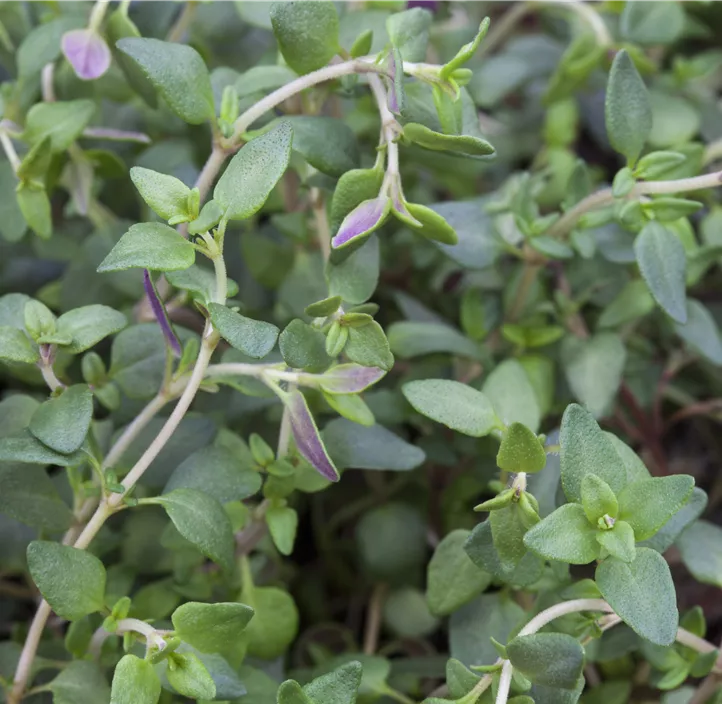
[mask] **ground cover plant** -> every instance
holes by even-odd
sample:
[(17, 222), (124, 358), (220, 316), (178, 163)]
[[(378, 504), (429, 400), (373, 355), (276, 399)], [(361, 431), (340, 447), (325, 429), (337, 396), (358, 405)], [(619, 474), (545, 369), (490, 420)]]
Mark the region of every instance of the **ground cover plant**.
[(720, 5), (706, 2), (494, 3), (300, 2), (285, 3), (45, 2), (0, 4), (0, 212), (0, 700), (10, 704), (144, 704), (217, 701), (238, 704), (628, 704), (722, 703), (722, 537), (720, 503), (722, 181)]

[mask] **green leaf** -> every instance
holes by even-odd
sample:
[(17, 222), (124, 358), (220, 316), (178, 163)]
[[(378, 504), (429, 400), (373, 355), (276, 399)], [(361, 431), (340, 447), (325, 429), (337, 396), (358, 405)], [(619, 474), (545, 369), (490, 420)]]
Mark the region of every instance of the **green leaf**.
[(523, 424), (514, 422), (510, 425), (503, 435), (501, 443), (496, 460), (500, 469), (516, 473), (520, 472), (535, 473), (543, 469), (546, 464), (546, 454), (542, 444), (534, 433)]
[[(323, 116), (291, 116), (284, 119), (293, 129), (293, 150), (301, 155), (315, 169), (330, 176), (341, 177), (358, 165), (359, 159), (358, 144), (354, 133), (346, 123), (334, 118)], [(313, 2), (315, 0), (304, 0), (304, 3)]]
[(604, 598), (621, 618), (640, 636), (658, 645), (670, 645), (674, 642), (678, 626), (678, 617), (675, 589), (667, 562), (660, 554), (650, 548), (636, 548), (636, 559), (630, 565), (614, 558), (605, 559), (596, 569), (595, 579)]
[(157, 704), (161, 693), (161, 686), (160, 681), (150, 661), (141, 659), (131, 654), (127, 654), (117, 663), (113, 677), (110, 704)]
[(66, 454), (55, 452), (38, 440), (29, 432), (29, 431), (25, 430), (19, 433), (0, 439), (0, 461), (20, 462), (46, 465), (51, 464), (62, 466), (80, 465), (86, 459), (85, 455), (80, 453)]
[(110, 689), (98, 664), (85, 660), (71, 661), (46, 687), (53, 695), (53, 704), (98, 704), (98, 702), (107, 702), (111, 696)]
[(116, 45), (119, 40), (128, 37), (140, 37), (140, 32), (123, 9), (119, 8), (110, 14), (105, 25), (105, 34), (111, 49), (113, 59), (117, 62), (129, 84), (138, 95), (152, 108), (157, 108), (157, 98), (155, 89), (139, 65), (126, 54), (119, 50)]
[(298, 525), (298, 514), (292, 507), (270, 507), (266, 512), (265, 517), (272, 539), (275, 545), (281, 554), (287, 556), (292, 553)]
[(31, 342), (25, 334), (20, 330), (16, 328), (8, 326), (0, 326), (0, 361), (19, 362), (31, 364), (36, 362), (40, 359), (38, 351), (34, 348)]
[(338, 309), (342, 302), (342, 297), (337, 295), (328, 297), (320, 301), (314, 303), (306, 307), (304, 312), (310, 317), (327, 317), (338, 311)]
[(697, 581), (722, 588), (722, 529), (718, 526), (705, 520), (697, 520), (682, 532), (675, 542), (680, 552), (684, 564)]
[(332, 2), (309, 0), (301, 3), (275, 3), (271, 5), (270, 14), (272, 28), (285, 62), (299, 74), (305, 74), (325, 66), (335, 56), (339, 49), (339, 21), (335, 6)]
[(668, 196), (666, 197), (656, 197), (655, 199), (642, 203), (642, 211), (649, 217), (661, 222), (673, 222), (685, 217), (692, 215), (705, 206), (700, 202), (682, 198)]
[(636, 556), (635, 549), (635, 534), (630, 525), (625, 521), (617, 520), (611, 529), (597, 531), (596, 538), (600, 546), (608, 551), (611, 556), (627, 563), (633, 562)]
[(451, 77), (455, 70), (461, 67), (472, 58), (486, 34), (490, 25), (490, 20), (487, 16), (481, 23), (474, 39), (461, 47), (453, 58), (442, 67), (439, 74), (442, 80), (447, 80)]
[(223, 503), (243, 500), (257, 493), (261, 486), (261, 475), (256, 471), (239, 455), (222, 446), (209, 446), (198, 449), (179, 464), (169, 479), (164, 489), (164, 493), (169, 493), (179, 488), (197, 489), (202, 491)]
[(346, 172), (339, 178), (334, 191), (331, 205), (330, 222), (332, 234), (336, 233), (344, 218), (353, 210), (364, 201), (373, 199), (378, 196), (383, 180), (384, 170), (376, 167), (371, 169), (352, 169)]
[(627, 472), (620, 456), (607, 436), (603, 433), (590, 413), (577, 404), (571, 404), (566, 409), (562, 419), (560, 434), (560, 446), (561, 480), (565, 494), (570, 501), (581, 501), (581, 483), (587, 474), (595, 474), (609, 485), (613, 492), (617, 493), (627, 484)]
[(313, 373), (320, 372), (328, 368), (332, 360), (326, 352), (326, 336), (319, 330), (298, 319), (293, 319), (279, 336), (279, 347), (284, 360), (289, 367), (300, 369)]
[(93, 410), (92, 392), (86, 384), (78, 384), (67, 388), (59, 395), (44, 402), (35, 412), (30, 420), (29, 429), (32, 434), (45, 445), (54, 450), (66, 454), (73, 453), (81, 447), (88, 432), (92, 418)]
[[(496, 153), (495, 148), (486, 140), (474, 135), (464, 134), (460, 135), (454, 134), (443, 134), (430, 129), (424, 125), (412, 122), (405, 124), (403, 134), (405, 139), (424, 148), (435, 151), (443, 151), (483, 159), (492, 158)], [(454, 240), (446, 244), (455, 244)]]
[(404, 61), (416, 62), (425, 60), (430, 26), (432, 22), (432, 14), (427, 10), (418, 7), (393, 14), (386, 20), (386, 28), (392, 45), (400, 51)]
[(83, 352), (92, 347), (106, 337), (118, 332), (127, 326), (127, 320), (125, 315), (107, 306), (98, 304), (93, 304), (71, 310), (58, 318), (56, 324), (58, 333), (70, 336), (72, 343), (64, 346), (67, 351), (76, 354)]
[(611, 332), (601, 332), (588, 339), (582, 339), (570, 335), (565, 338), (562, 345), (562, 358), (565, 375), (576, 399), (588, 409), (595, 418), (602, 417), (607, 413), (620, 385), (626, 359), (626, 351), (621, 338)]
[(208, 670), (198, 656), (191, 652), (180, 653), (173, 653), (169, 656), (166, 674), (169, 683), (175, 691), (184, 696), (194, 699), (213, 700), (216, 696), (216, 685)]
[(370, 427), (364, 427), (345, 419), (341, 418), (330, 422), (323, 431), (323, 438), (329, 454), (338, 467), (374, 470), (407, 471), (416, 468), (424, 462), (426, 455), (422, 449), (405, 441), (384, 427), (377, 424)]
[(225, 339), (235, 348), (247, 356), (256, 359), (264, 358), (274, 348), (279, 332), (278, 328), (273, 324), (248, 318), (219, 303), (208, 303), (208, 309), (212, 323), (221, 335)]
[(433, 210), (423, 205), (412, 203), (406, 203), (406, 208), (412, 217), (421, 223), (421, 228), (410, 224), (409, 226), (414, 232), (423, 236), (430, 240), (442, 243), (448, 245), (454, 245), (458, 243), (458, 237), (455, 231), (443, 217)]
[(722, 337), (716, 322), (707, 308), (701, 303), (692, 299), (688, 299), (687, 306), (687, 321), (685, 325), (675, 324), (675, 331), (687, 344), (715, 365), (722, 365)]
[(175, 114), (189, 124), (199, 124), (215, 118), (215, 110), (209, 73), (200, 55), (192, 47), (182, 44), (162, 41), (155, 39), (135, 37), (128, 37), (119, 40), (116, 45), (118, 49), (132, 59)]
[(244, 588), (239, 598), (254, 610), (254, 615), (246, 629), (248, 640), (248, 654), (265, 660), (272, 660), (283, 654), (296, 637), (299, 625), (299, 614), (293, 598), (287, 591), (274, 587), (253, 587), (250, 589)]
[(303, 687), (304, 692), (314, 704), (355, 704), (362, 678), (362, 674), (364, 669), (361, 663), (357, 661), (352, 661), (337, 668), (331, 672), (315, 679)]
[(290, 124), (284, 120), (274, 128), (244, 146), (232, 159), (214, 189), (214, 198), (225, 210), (225, 218), (232, 220), (246, 219), (261, 209), (273, 189), (284, 173), (289, 163), (293, 134)]
[(647, 285), (643, 280), (635, 279), (626, 284), (604, 310), (598, 321), (598, 328), (609, 328), (618, 327), (626, 323), (642, 318), (652, 311), (654, 307), (654, 300), (650, 293)]
[(234, 557), (234, 542), (233, 533), (229, 518), (220, 503), (210, 495), (196, 489), (180, 488), (170, 493), (150, 500), (163, 506), (180, 534), (189, 541), (198, 547), (201, 552), (228, 571), (232, 569)]
[(35, 104), (28, 112), (23, 136), (31, 145), (42, 141), (48, 136), (51, 140), (51, 147), (54, 152), (61, 152), (65, 150), (77, 139), (88, 124), (95, 111), (95, 103), (89, 99), (64, 102), (43, 102)]
[(504, 424), (509, 425), (515, 422), (521, 423), (533, 432), (537, 432), (541, 421), (541, 415), (535, 392), (521, 364), (516, 359), (508, 359), (497, 365), (485, 380), (482, 389), (490, 400), (499, 418)]
[(613, 148), (627, 159), (629, 165), (633, 165), (639, 157), (652, 129), (652, 111), (646, 87), (626, 50), (621, 50), (616, 54), (610, 71), (605, 102), (605, 119), (608, 137)]
[(172, 615), (172, 623), (177, 633), (183, 640), (204, 653), (221, 652), (231, 649), (241, 636), (254, 614), (253, 609), (244, 604), (232, 602), (208, 604), (196, 602), (189, 602), (177, 608)]
[(599, 519), (606, 515), (612, 518), (617, 518), (619, 507), (617, 499), (613, 491), (606, 482), (594, 474), (585, 474), (581, 483), (581, 501), (585, 514), (592, 525), (596, 525)]
[(224, 216), (224, 210), (220, 203), (214, 200), (210, 200), (205, 203), (198, 216), (189, 223), (188, 230), (189, 234), (194, 235), (202, 234), (216, 227)]
[[(192, 298), (197, 299), (206, 307), (208, 303), (212, 302), (216, 292), (216, 276), (212, 270), (198, 265), (194, 265), (182, 271), (166, 272), (166, 279), (176, 288), (187, 291), (191, 294)], [(233, 281), (227, 278), (228, 297), (235, 296), (238, 292), (238, 285)]]
[(681, 36), (685, 28), (685, 13), (681, 6), (676, 3), (659, 2), (639, 3), (632, 2), (625, 5), (620, 20), (620, 30), (625, 40), (647, 46), (670, 44)]
[(61, 499), (54, 484), (43, 467), (3, 462), (0, 465), (0, 512), (30, 526), (36, 527), (50, 531), (62, 531), (67, 529), (73, 521), (73, 515), (69, 508)]
[(51, 137), (48, 133), (42, 140), (35, 143), (23, 158), (17, 170), (17, 178), (23, 181), (35, 181), (40, 183), (44, 183), (50, 167), (52, 158), (51, 143)]
[(189, 188), (177, 178), (148, 169), (136, 166), (130, 169), (131, 179), (142, 198), (153, 211), (163, 219), (167, 221), (174, 220), (173, 224), (189, 221), (196, 217), (189, 209), (189, 197), (191, 192)]
[(580, 504), (564, 504), (529, 530), (524, 537), (524, 545), (545, 559), (562, 561), (571, 564), (588, 564), (599, 556), (599, 546), (596, 540), (596, 529), (589, 522)]
[(653, 221), (646, 224), (636, 239), (634, 247), (637, 263), (653, 297), (664, 311), (678, 323), (683, 324), (687, 322), (686, 295), (686, 255), (684, 247), (676, 235), (658, 222)]
[(627, 522), (632, 526), (637, 542), (651, 537), (688, 502), (694, 487), (694, 478), (687, 475), (670, 475), (672, 476), (650, 478), (628, 484), (618, 495), (619, 505), (619, 518)]
[(507, 643), (507, 652), (513, 667), (534, 683), (546, 686), (572, 690), (576, 689), (584, 664), (584, 651), (580, 643), (571, 636), (559, 633), (537, 633), (529, 635), (518, 636)]
[(34, 182), (19, 182), (16, 191), (16, 197), (18, 206), (29, 227), (41, 238), (48, 239), (52, 232), (52, 221), (51, 204), (44, 186), (40, 183)]
[(355, 362), (364, 366), (377, 367), (389, 372), (394, 363), (394, 359), (391, 353), (389, 341), (380, 325), (375, 321), (361, 327), (350, 327), (348, 339), (343, 351), (350, 361)]
[(430, 379), (406, 383), (401, 389), (404, 395), (417, 412), (454, 430), (473, 437), (481, 437), (487, 435), (498, 426), (499, 421), (489, 400), (486, 395), (467, 385), (451, 380)]
[(99, 559), (86, 551), (48, 541), (32, 541), (27, 548), (28, 569), (33, 580), (44, 598), (58, 616), (72, 621), (103, 609), (106, 578), (105, 568)]
[(280, 684), (277, 694), (277, 700), (278, 704), (314, 704), (304, 692), (303, 689), (299, 683), (293, 680), (288, 680)]
[(192, 244), (181, 236), (175, 229), (158, 222), (151, 222), (132, 225), (98, 267), (97, 272), (119, 271), (135, 267), (158, 271), (170, 271), (188, 269), (195, 262), (195, 250)]
[(471, 531), (458, 529), (453, 531), (443, 538), (436, 548), (428, 566), (426, 598), (431, 613), (437, 616), (446, 616), (470, 601), (489, 586), (492, 580), (492, 576), (475, 565), (468, 556), (463, 547)]
[(706, 493), (696, 486), (687, 503), (651, 538), (641, 543), (640, 547), (649, 547), (663, 553), (678, 539), (686, 528), (694, 524), (706, 508), (708, 501)]
[(479, 359), (479, 346), (447, 323), (416, 321), (400, 321), (392, 324), (388, 329), (389, 343), (392, 351), (398, 356), (405, 359), (436, 353), (446, 353), (472, 359)]

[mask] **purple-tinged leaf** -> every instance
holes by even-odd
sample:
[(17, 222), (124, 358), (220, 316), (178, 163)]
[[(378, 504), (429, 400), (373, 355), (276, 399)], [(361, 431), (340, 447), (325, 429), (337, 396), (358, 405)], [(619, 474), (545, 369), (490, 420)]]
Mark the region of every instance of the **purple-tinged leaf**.
[(329, 394), (350, 394), (359, 393), (380, 380), (387, 372), (377, 367), (368, 367), (351, 363), (336, 365), (318, 377), (319, 386)]
[(352, 241), (362, 237), (367, 237), (383, 223), (387, 216), (390, 208), (390, 200), (383, 195), (376, 198), (364, 201), (360, 204), (345, 217), (337, 233), (332, 240), (332, 247), (337, 248), (347, 245)]
[(427, 10), (433, 13), (437, 13), (440, 3), (436, 0), (408, 0), (406, 5), (407, 9), (419, 8)]
[(72, 66), (77, 76), (83, 80), (94, 80), (103, 75), (109, 68), (111, 61), (111, 52), (105, 40), (95, 31), (88, 29), (79, 29), (66, 32), (62, 38), (61, 45), (62, 51), (68, 61)]
[(329, 456), (321, 439), (320, 434), (303, 395), (300, 391), (294, 390), (283, 400), (290, 414), (291, 427), (296, 445), (300, 454), (324, 477), (334, 482), (339, 480), (339, 475), (337, 470)]
[(181, 346), (166, 312), (165, 308), (155, 287), (148, 270), (144, 268), (143, 277), (144, 289), (156, 319), (160, 326), (167, 344), (175, 356), (180, 358), (182, 354)]
[(101, 127), (87, 127), (82, 134), (85, 138), (104, 139), (112, 141), (123, 141), (134, 142), (144, 144), (151, 144), (151, 138), (146, 134), (141, 132), (129, 131), (111, 128)]

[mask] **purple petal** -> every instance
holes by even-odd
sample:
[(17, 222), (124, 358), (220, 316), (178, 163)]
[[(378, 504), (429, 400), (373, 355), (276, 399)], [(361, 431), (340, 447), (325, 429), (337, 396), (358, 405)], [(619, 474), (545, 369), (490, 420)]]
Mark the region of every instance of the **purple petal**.
[(380, 380), (387, 373), (383, 370), (375, 367), (368, 367), (356, 364), (341, 364), (330, 369), (320, 376), (319, 383), (323, 390), (332, 394), (348, 394), (359, 393)]
[(166, 342), (176, 357), (181, 357), (182, 351), (179, 340), (174, 331), (162, 301), (159, 296), (151, 278), (148, 270), (144, 268), (143, 277), (144, 289), (153, 311), (154, 315), (160, 326)]
[(436, 0), (408, 0), (406, 7), (410, 9), (418, 7), (419, 8), (425, 9), (433, 13), (437, 11), (440, 3)]
[(379, 197), (374, 199), (366, 200), (361, 203), (345, 217), (337, 233), (332, 240), (332, 247), (337, 248), (347, 244), (354, 239), (369, 234), (383, 223), (388, 213), (389, 202), (387, 197)]
[(63, 35), (61, 43), (62, 52), (72, 66), (77, 76), (83, 80), (92, 80), (101, 76), (108, 70), (111, 60), (111, 52), (104, 39), (94, 31), (87, 29), (70, 30)]
[(299, 452), (322, 476), (334, 482), (339, 480), (339, 475), (322, 442), (319, 432), (302, 393), (297, 390), (293, 390), (284, 401), (289, 412), (292, 430), (295, 442)]

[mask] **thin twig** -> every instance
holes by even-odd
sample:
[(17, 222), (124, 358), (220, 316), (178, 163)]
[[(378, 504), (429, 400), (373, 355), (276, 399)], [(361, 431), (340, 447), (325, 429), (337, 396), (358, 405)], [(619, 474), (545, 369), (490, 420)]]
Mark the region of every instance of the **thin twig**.
[(368, 655), (373, 655), (377, 650), (381, 624), (383, 607), (386, 597), (388, 586), (386, 583), (377, 583), (373, 589), (368, 608), (364, 638), (364, 645), (363, 652)]

